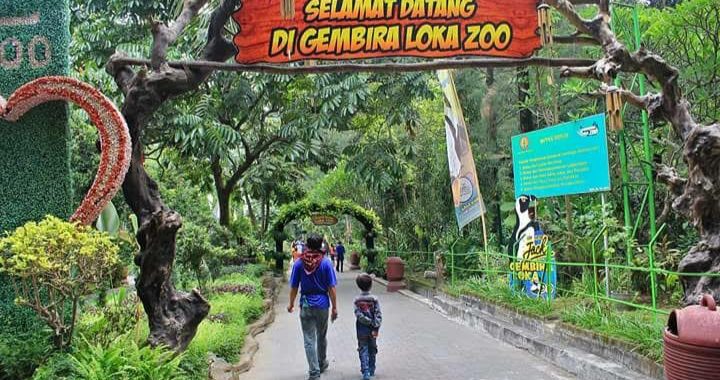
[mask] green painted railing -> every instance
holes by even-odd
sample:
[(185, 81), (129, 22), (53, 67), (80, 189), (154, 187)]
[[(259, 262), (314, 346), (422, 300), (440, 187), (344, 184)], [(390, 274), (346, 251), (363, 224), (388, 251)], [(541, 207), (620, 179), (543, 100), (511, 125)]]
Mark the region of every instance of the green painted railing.
[[(606, 252), (597, 246), (605, 231), (601, 229), (593, 238), (590, 262), (572, 262), (554, 261), (558, 272), (571, 268), (581, 268), (588, 272), (592, 271), (592, 286), (582, 291), (578, 291), (570, 284), (564, 283), (558, 275), (557, 292), (559, 298), (569, 295), (591, 299), (598, 308), (603, 304), (620, 304), (637, 309), (650, 311), (660, 315), (666, 315), (674, 308), (681, 305), (660, 303), (659, 295), (661, 290), (658, 281), (658, 276), (679, 276), (696, 276), (720, 277), (720, 273), (692, 273), (663, 269), (656, 266), (655, 243), (665, 230), (665, 225), (661, 225), (646, 247), (647, 257), (647, 266), (640, 266), (624, 264), (625, 258), (615, 257), (620, 263), (597, 259), (606, 256)], [(510, 276), (509, 264), (513, 256), (491, 250), (486, 250), (467, 252), (455, 252), (453, 243), (447, 251), (439, 251), (443, 256), (446, 277), (452, 287), (457, 285), (460, 279), (466, 279), (472, 277), (490, 281), (497, 279), (497, 276)], [(604, 282), (604, 276), (612, 276), (621, 271), (646, 274), (647, 278), (650, 298), (638, 297), (634, 300), (629, 300), (614, 298), (611, 291), (631, 291), (627, 283), (624, 288), (608, 289), (610, 281)], [(435, 270), (435, 252), (415, 251), (379, 250), (377, 258), (383, 262), (390, 256), (402, 257), (406, 264), (406, 271), (421, 273), (426, 270)], [(547, 267), (552, 264), (552, 257), (549, 256), (541, 259), (526, 261), (543, 264)], [(469, 257), (478, 258), (470, 261)]]

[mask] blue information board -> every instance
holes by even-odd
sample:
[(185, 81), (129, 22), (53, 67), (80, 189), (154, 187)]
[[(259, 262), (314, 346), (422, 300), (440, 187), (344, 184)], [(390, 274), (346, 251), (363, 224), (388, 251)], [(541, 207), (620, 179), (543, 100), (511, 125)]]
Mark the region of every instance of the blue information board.
[(604, 114), (596, 115), (512, 137), (512, 148), (515, 194), (516, 199), (523, 194), (531, 194), (538, 198), (607, 191), (611, 189), (606, 127)]

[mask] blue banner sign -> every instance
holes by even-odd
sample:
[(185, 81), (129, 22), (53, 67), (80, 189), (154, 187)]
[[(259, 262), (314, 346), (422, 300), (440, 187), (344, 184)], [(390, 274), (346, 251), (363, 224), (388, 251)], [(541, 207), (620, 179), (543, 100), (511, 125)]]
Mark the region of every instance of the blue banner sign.
[(596, 115), (512, 137), (512, 148), (515, 194), (516, 199), (523, 194), (531, 194), (539, 198), (606, 191), (611, 190), (606, 128), (604, 113)]

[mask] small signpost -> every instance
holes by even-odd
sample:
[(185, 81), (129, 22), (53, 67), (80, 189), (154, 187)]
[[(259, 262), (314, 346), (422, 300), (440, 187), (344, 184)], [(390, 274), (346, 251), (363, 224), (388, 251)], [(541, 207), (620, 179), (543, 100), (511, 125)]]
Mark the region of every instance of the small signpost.
[(325, 214), (313, 214), (315, 215), (311, 215), (311, 219), (314, 225), (321, 226), (330, 226), (334, 225), (338, 223), (338, 219), (334, 216)]
[[(15, 123), (0, 121), (0, 210), (0, 231), (12, 229), (29, 220), (40, 219), (48, 213), (64, 218), (70, 217), (72, 196), (69, 156), (68, 108), (64, 102), (54, 102), (37, 107)], [(69, 23), (70, 16), (68, 0), (4, 0), (0, 5), (0, 96), (7, 98), (20, 86), (39, 77), (54, 75), (66, 75), (68, 71)]]

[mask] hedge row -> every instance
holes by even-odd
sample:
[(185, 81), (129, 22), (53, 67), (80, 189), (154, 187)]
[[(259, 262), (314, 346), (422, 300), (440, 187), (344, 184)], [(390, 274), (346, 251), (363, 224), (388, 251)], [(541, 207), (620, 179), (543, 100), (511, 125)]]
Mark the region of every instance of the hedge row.
[[(55, 103), (40, 106), (30, 112), (18, 123), (0, 122), (0, 231), (12, 229), (27, 221), (40, 219), (48, 213), (67, 218), (72, 210), (72, 192), (70, 172), (68, 110), (64, 103)], [(0, 2), (0, 13), (6, 21), (12, 18), (25, 21), (0, 24), (0, 46), (5, 59), (0, 67), (0, 94), (6, 98), (20, 86), (38, 77), (52, 75), (67, 75), (69, 66), (68, 51), (70, 38), (69, 29), (69, 0), (7, 0)], [(39, 22), (35, 23), (35, 15), (39, 15)], [(20, 64), (13, 68), (15, 60)]]

